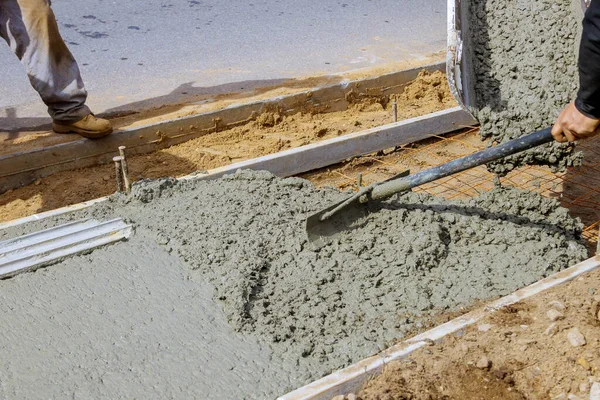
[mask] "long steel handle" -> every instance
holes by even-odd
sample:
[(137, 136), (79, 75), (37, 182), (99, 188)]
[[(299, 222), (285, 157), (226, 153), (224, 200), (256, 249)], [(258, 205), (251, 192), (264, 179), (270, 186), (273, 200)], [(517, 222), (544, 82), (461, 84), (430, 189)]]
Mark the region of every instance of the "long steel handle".
[(449, 162), (417, 173), (406, 177), (386, 182), (376, 186), (372, 191), (370, 196), (372, 200), (376, 200), (388, 197), (396, 193), (406, 191), (426, 183), (478, 166), (515, 154), (552, 141), (551, 128), (547, 128), (510, 141)]

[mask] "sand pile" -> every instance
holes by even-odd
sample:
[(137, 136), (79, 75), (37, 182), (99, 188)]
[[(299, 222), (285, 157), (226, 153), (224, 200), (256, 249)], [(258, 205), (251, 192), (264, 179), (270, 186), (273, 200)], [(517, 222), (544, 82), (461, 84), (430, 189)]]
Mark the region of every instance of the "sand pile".
[(423, 69), (414, 81), (407, 85), (401, 94), (391, 96), (391, 99), (397, 101), (399, 111), (406, 115), (411, 112), (415, 113), (409, 116), (417, 116), (417, 112), (423, 108), (432, 109), (442, 109), (454, 107), (456, 103), (449, 89), (445, 74), (438, 71), (431, 73)]
[[(470, 0), (469, 11), (471, 28), (469, 33), (471, 57), (474, 64), (474, 87), (476, 94), (474, 114), (481, 123), (481, 137), (497, 142), (503, 142), (537, 130), (551, 126), (564, 106), (575, 98), (578, 85), (577, 62), (575, 55), (578, 17), (571, 11), (571, 0), (510, 1), (488, 0)], [(505, 173), (522, 164), (548, 164), (557, 169), (580, 164), (582, 158), (570, 145), (553, 143), (494, 164), (489, 167), (497, 173)]]

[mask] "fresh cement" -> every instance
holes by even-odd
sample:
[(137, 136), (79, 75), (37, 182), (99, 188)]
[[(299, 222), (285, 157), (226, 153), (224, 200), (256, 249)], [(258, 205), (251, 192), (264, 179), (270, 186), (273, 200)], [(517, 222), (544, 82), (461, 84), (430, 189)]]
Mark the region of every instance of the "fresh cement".
[[(569, 0), (508, 1), (492, 0), (468, 0), (469, 14), (468, 42), (464, 45), (473, 64), (474, 89), (476, 96), (472, 111), (480, 122), (482, 137), (493, 142), (503, 142), (552, 125), (563, 108), (574, 99), (578, 86), (576, 51), (578, 44), (578, 30), (581, 14), (577, 12), (571, 3), (580, 3)], [(573, 147), (566, 144), (552, 143), (490, 165), (491, 170), (503, 174), (522, 164), (547, 164), (559, 170), (581, 163), (581, 155), (574, 151)]]
[(212, 287), (191, 274), (189, 267), (139, 232), (129, 241), (97, 249), (92, 254), (73, 257), (48, 268), (0, 282), (0, 399), (224, 399), (239, 399), (251, 392), (255, 398), (270, 396), (282, 387), (290, 384), (285, 373), (270, 363), (270, 350), (255, 337), (234, 332), (212, 298)]
[(74, 219), (124, 217), (137, 228), (133, 239), (10, 280), (0, 281), (1, 386), (8, 397), (48, 397), (46, 390), (83, 397), (98, 394), (144, 398), (179, 397), (183, 394), (204, 392), (204, 398), (272, 398), (385, 348), (408, 332), (422, 328), (432, 316), (489, 298), (504, 295), (587, 258), (580, 236), (583, 224), (571, 217), (556, 201), (516, 190), (499, 188), (467, 202), (452, 202), (413, 192), (380, 204), (380, 209), (358, 222), (358, 228), (316, 252), (307, 242), (304, 231), (304, 217), (346, 196), (333, 189), (317, 190), (307, 181), (297, 178), (279, 179), (266, 172), (241, 172), (216, 181), (144, 181), (135, 185), (131, 196), (115, 195), (110, 201), (73, 214), (5, 230), (0, 235), (3, 239)]

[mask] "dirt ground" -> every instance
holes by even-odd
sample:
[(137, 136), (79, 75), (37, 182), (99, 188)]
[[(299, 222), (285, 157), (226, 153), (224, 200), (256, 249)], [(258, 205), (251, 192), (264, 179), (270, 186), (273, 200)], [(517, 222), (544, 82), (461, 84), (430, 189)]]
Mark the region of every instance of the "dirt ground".
[(383, 374), (367, 383), (356, 396), (362, 400), (421, 399), (597, 399), (589, 394), (600, 388), (600, 271), (594, 271), (566, 284), (511, 306), (506, 307), (480, 321), (459, 336), (450, 336), (441, 343), (420, 349), (404, 360), (387, 366)]
[[(205, 170), (346, 134), (382, 125), (391, 122), (391, 105), (388, 98), (368, 98), (359, 100), (343, 112), (321, 114), (299, 113), (287, 116), (267, 112), (248, 124), (208, 135), (153, 153), (128, 158), (130, 175), (133, 180), (186, 175), (199, 170)], [(107, 195), (115, 192), (114, 166), (108, 164), (84, 169), (61, 172), (37, 181), (30, 185), (0, 194), (0, 221), (6, 221)], [(444, 73), (423, 73), (397, 97), (399, 119), (405, 119), (445, 109), (456, 105), (448, 89)]]

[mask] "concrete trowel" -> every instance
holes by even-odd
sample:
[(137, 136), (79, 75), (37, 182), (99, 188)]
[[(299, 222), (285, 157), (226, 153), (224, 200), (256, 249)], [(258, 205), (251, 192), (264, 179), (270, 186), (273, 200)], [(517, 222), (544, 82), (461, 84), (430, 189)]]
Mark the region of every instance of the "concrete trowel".
[(336, 238), (341, 232), (353, 229), (365, 223), (364, 218), (370, 211), (369, 203), (389, 197), (395, 194), (404, 192), (421, 185), (524, 151), (548, 143), (552, 141), (551, 128), (547, 128), (510, 141), (449, 162), (408, 176), (397, 176), (383, 182), (379, 182), (363, 188), (348, 198), (316, 213), (306, 219), (306, 231), (309, 242), (318, 249)]

